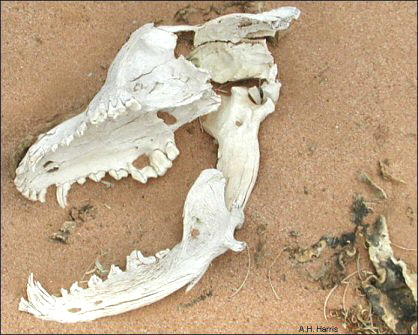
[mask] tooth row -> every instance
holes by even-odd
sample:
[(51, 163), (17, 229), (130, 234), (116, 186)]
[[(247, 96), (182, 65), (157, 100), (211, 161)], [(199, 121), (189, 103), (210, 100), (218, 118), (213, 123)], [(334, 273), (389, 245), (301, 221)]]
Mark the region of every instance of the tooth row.
[(100, 103), (98, 107), (93, 111), (89, 111), (90, 114), (89, 119), (92, 124), (98, 124), (106, 120), (107, 117), (112, 117), (113, 119), (117, 118), (121, 114), (126, 112), (129, 110), (133, 112), (138, 112), (142, 108), (140, 104), (133, 98), (131, 98), (126, 101), (122, 103), (119, 98), (115, 105), (111, 103), (107, 103), (107, 107), (105, 103)]
[(36, 190), (27, 188), (23, 188), (22, 186), (16, 184), (18, 190), (21, 192), (23, 196), (32, 201), (38, 201), (38, 200), (43, 203), (45, 202), (46, 192), (47, 194), (47, 188), (40, 190), (42, 191), (37, 192)]
[[(178, 156), (179, 151), (173, 142), (169, 141), (166, 146), (166, 155), (159, 149), (153, 151), (150, 156), (150, 166), (147, 166), (141, 169), (137, 169), (132, 163), (128, 163), (127, 170), (123, 169), (115, 170), (113, 169), (109, 171), (109, 175), (113, 177), (114, 179), (119, 180), (131, 174), (132, 178), (140, 182), (145, 184), (149, 178), (156, 178), (159, 176), (163, 176), (172, 165), (172, 161)], [(44, 203), (46, 198), (47, 188), (37, 192), (35, 190), (23, 187), (25, 179), (17, 176), (14, 181), (17, 188), (25, 197), (32, 201), (36, 201), (38, 200)], [(61, 184), (57, 184), (56, 195), (60, 207), (65, 208), (67, 204), (67, 198), (71, 185), (74, 181)], [(106, 173), (105, 171), (97, 171), (99, 172), (89, 174), (87, 177), (93, 181), (98, 182), (105, 177)], [(23, 164), (17, 168), (16, 173), (18, 175), (26, 171)], [(83, 185), (86, 181), (86, 177), (81, 177), (76, 180), (78, 184)], [(35, 150), (33, 153), (34, 157), (41, 154), (43, 150)]]

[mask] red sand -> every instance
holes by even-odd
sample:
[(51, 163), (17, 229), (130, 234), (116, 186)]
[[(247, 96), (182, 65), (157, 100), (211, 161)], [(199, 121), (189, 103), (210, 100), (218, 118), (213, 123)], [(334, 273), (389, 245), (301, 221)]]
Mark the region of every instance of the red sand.
[[(318, 283), (310, 282), (301, 268), (294, 265), (284, 256), (273, 266), (272, 279), (281, 300), (275, 299), (267, 278), (268, 268), (279, 251), (290, 242), (289, 231), (300, 231), (299, 244), (307, 247), (325, 234), (338, 234), (351, 230), (350, 208), (355, 192), (371, 198), (371, 190), (356, 179), (357, 170), (364, 170), (386, 190), (390, 198), (378, 207), (387, 215), (392, 241), (411, 248), (416, 245), (417, 179), (417, 60), (416, 29), (417, 11), (415, 3), (354, 3), (350, 2), (328, 3), (279, 2), (266, 4), (266, 8), (295, 5), (302, 10), (302, 15), (281, 38), (273, 53), (280, 68), (280, 79), (283, 85), (277, 109), (262, 125), (260, 132), (261, 163), (257, 183), (248, 204), (244, 228), (236, 234), (237, 238), (248, 242), (253, 261), (249, 277), (243, 289), (234, 298), (228, 298), (241, 283), (247, 271), (247, 254), (229, 252), (215, 260), (199, 284), (188, 295), (182, 290), (150, 306), (121, 315), (102, 319), (89, 323), (63, 325), (39, 320), (18, 310), (19, 298), (26, 295), (26, 282), (30, 271), (51, 292), (57, 294), (59, 289), (79, 280), (101, 251), (107, 251), (102, 264), (115, 263), (125, 267), (125, 257), (134, 249), (140, 249), (148, 255), (176, 244), (182, 235), (181, 213), (186, 194), (201, 171), (216, 164), (216, 148), (209, 135), (200, 132), (198, 120), (185, 126), (176, 133), (176, 140), (181, 152), (172, 169), (163, 177), (143, 185), (130, 178), (117, 182), (106, 176), (116, 186), (109, 190), (102, 184), (89, 181), (83, 186), (73, 186), (69, 196), (69, 206), (81, 206), (87, 199), (98, 208), (97, 218), (76, 229), (67, 246), (48, 239), (67, 218), (68, 211), (58, 208), (53, 189), (48, 192), (46, 204), (27, 201), (13, 186), (12, 157), (26, 135), (38, 135), (46, 123), (54, 117), (65, 118), (82, 105), (86, 105), (102, 85), (107, 72), (100, 65), (109, 65), (130, 33), (145, 23), (162, 19), (165, 24), (175, 24), (173, 16), (178, 9), (187, 5), (183, 2), (110, 3), (2, 2), (2, 166), (2, 265), (1, 318), (2, 332), (37, 333), (227, 332), (251, 332), (297, 333), (300, 326), (337, 326), (340, 333), (343, 329), (338, 321), (324, 321), (322, 304), (328, 292), (320, 289)], [(387, 158), (393, 163), (393, 170), (408, 183), (400, 186), (378, 177), (378, 160)], [(260, 238), (256, 228), (266, 225), (265, 246), (258, 267), (254, 267), (254, 254)], [(395, 249), (395, 253), (416, 270), (416, 253)], [(213, 294), (189, 307), (181, 307), (209, 291)], [(329, 307), (339, 307), (341, 296), (330, 299)], [(412, 221), (406, 214), (408, 206), (415, 212)], [(200, 3), (201, 8), (211, 3)]]

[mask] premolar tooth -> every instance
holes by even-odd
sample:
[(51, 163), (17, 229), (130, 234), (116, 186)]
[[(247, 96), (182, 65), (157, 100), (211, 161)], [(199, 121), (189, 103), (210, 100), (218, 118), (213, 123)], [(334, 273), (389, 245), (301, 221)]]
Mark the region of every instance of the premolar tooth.
[(86, 182), (86, 178), (84, 177), (80, 177), (82, 178), (77, 179), (77, 183), (81, 185), (82, 185)]
[(105, 175), (105, 171), (100, 171), (96, 173), (95, 174), (93, 173), (92, 172), (89, 176), (89, 178), (96, 182), (99, 182)]
[(46, 194), (47, 192), (47, 188), (43, 189), (42, 189), (39, 194), (38, 197), (40, 202), (45, 203)]
[(38, 200), (37, 198), (37, 194), (35, 190), (32, 190), (31, 192), (30, 190), (29, 199), (33, 201), (37, 201)]
[(80, 292), (84, 290), (78, 285), (78, 282), (75, 282), (75, 284), (74, 282), (70, 288), (70, 292), (73, 294), (77, 292)]
[(157, 149), (152, 152), (150, 156), (150, 162), (157, 172), (159, 176), (163, 176), (172, 165), (172, 163), (163, 152)]
[(110, 278), (117, 274), (122, 272), (122, 270), (117, 266), (112, 264), (109, 271), (108, 276), (108, 278)]
[(97, 276), (98, 275), (93, 274), (90, 278), (88, 282), (88, 287), (91, 288), (96, 286), (101, 283), (102, 283), (102, 279)]
[(139, 169), (135, 168), (135, 166), (131, 163), (128, 164), (128, 169), (130, 173), (132, 176), (132, 178), (144, 184), (147, 182), (147, 178)]
[(114, 179), (119, 180), (118, 174), (117, 174), (116, 170), (113, 169), (109, 171), (109, 175), (114, 178)]
[(71, 135), (69, 136), (65, 139), (65, 143), (67, 146), (71, 143), (74, 138), (74, 137), (75, 136)]
[(172, 142), (168, 142), (166, 146), (166, 150), (167, 156), (172, 162), (179, 154), (179, 151), (175, 144)]
[(117, 174), (119, 179), (121, 179), (128, 176), (129, 175), (128, 171), (127, 171), (123, 169), (119, 169), (121, 170), (117, 170)]
[(156, 171), (153, 167), (149, 166), (147, 166), (140, 170), (147, 178), (157, 178), (158, 176), (157, 172)]
[(62, 288), (61, 287), (60, 293), (61, 291), (61, 296), (64, 297), (66, 297), (68, 295), (68, 291), (66, 289)]
[(56, 194), (58, 203), (59, 203), (60, 207), (65, 208), (67, 204), (67, 196), (69, 189), (70, 191), (71, 186), (69, 183), (65, 183), (61, 185), (57, 185), (57, 190)]

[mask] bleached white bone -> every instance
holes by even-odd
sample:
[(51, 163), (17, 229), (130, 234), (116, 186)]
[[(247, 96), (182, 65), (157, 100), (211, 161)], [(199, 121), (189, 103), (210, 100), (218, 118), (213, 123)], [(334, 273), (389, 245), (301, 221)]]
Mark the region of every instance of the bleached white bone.
[[(57, 185), (57, 199), (61, 207), (65, 207), (68, 193), (73, 183), (84, 183), (87, 178), (97, 182), (108, 173), (117, 180), (130, 175), (144, 184), (148, 178), (164, 175), (178, 154), (174, 138), (174, 131), (184, 124), (217, 109), (221, 99), (214, 93), (209, 82), (210, 76), (205, 70), (198, 69), (190, 62), (182, 57), (175, 58), (176, 35), (147, 24), (135, 31), (119, 52), (109, 69), (108, 75), (105, 83), (84, 112), (62, 123), (39, 137), (38, 141), (32, 145), (16, 170), (15, 184), (23, 195), (33, 201), (44, 201), (47, 188), (51, 185)], [(145, 154), (151, 157), (151, 165), (142, 172), (133, 168), (132, 163), (140, 156)], [(165, 111), (170, 113), (176, 118), (176, 122), (169, 125), (157, 116), (157, 111)]]
[[(279, 95), (280, 83), (276, 78), (278, 67), (270, 62), (259, 62), (259, 68), (250, 74), (261, 79), (268, 79), (261, 86), (249, 88), (233, 87), (231, 97), (223, 96), (220, 110), (204, 119), (204, 128), (217, 139), (219, 146), (217, 170), (211, 169), (203, 171), (188, 194), (184, 208), (184, 228), (182, 242), (170, 250), (162, 250), (154, 256), (144, 257), (140, 251), (134, 251), (127, 258), (127, 264), (125, 273), (113, 265), (107, 280), (101, 282), (95, 277), (89, 280), (89, 288), (81, 290), (74, 284), (70, 293), (62, 289), (62, 297), (51, 296), (30, 276), (27, 290), (28, 301), (22, 298), (19, 308), (42, 319), (63, 322), (73, 322), (86, 321), (131, 310), (157, 301), (178, 289), (188, 284), (187, 291), (191, 289), (201, 278), (214, 258), (228, 250), (241, 251), (246, 247), (245, 243), (236, 241), (233, 236), (235, 228), (242, 226), (244, 219), (244, 209), (257, 177), (259, 160), (259, 152), (257, 135), (260, 123), (273, 111)], [(272, 29), (245, 35), (244, 38), (271, 35), (274, 29), (283, 27), (299, 15), (298, 9), (286, 9), (271, 12), (282, 14), (280, 18), (267, 14), (266, 22)], [(236, 14), (232, 19), (218, 20), (219, 30), (228, 29), (238, 35), (242, 17), (246, 18), (246, 14)], [(184, 110), (200, 108), (200, 104), (206, 105), (206, 101), (201, 99), (196, 101), (196, 105), (189, 104), (181, 108), (173, 107), (165, 109), (179, 120), (184, 120)], [(157, 176), (157, 171), (151, 167), (147, 167), (142, 171), (145, 176)], [(256, 16), (254, 26), (265, 28), (265, 24), (261, 22), (264, 13)], [(228, 73), (229, 80), (250, 76), (249, 71), (243, 71), (235, 77)], [(175, 149), (166, 150), (168, 158), (178, 154)], [(239, 62), (238, 53), (233, 53), (233, 63)], [(262, 49), (263, 57), (270, 55), (266, 49)], [(179, 31), (190, 28), (181, 27), (171, 31)], [(218, 70), (212, 68), (212, 75), (216, 76)], [(160, 154), (153, 160), (163, 159)], [(167, 143), (166, 148), (172, 147)]]
[(227, 180), (227, 186), (225, 198), (228, 209), (235, 205), (243, 208), (246, 204), (254, 186), (258, 174), (260, 151), (259, 153), (258, 133), (260, 124), (270, 113), (274, 112), (275, 104), (269, 97), (262, 104), (257, 104), (252, 101), (249, 96), (249, 89), (242, 87), (233, 87), (231, 90), (231, 96), (222, 96), (222, 101), (221, 106), (218, 111), (206, 116), (203, 122), (203, 126), (206, 131), (217, 140), (219, 145), (217, 169), (222, 171)]
[(198, 67), (208, 70), (211, 76), (212, 80), (218, 83), (225, 83), (229, 81), (235, 81), (252, 78), (265, 79), (270, 81), (275, 79), (277, 72), (277, 67), (271, 54), (267, 47), (265, 40), (244, 40), (237, 44), (229, 42), (215, 42), (203, 44), (192, 51), (188, 58), (190, 61)]
[(101, 282), (97, 277), (93, 276), (89, 281), (89, 287), (83, 290), (75, 283), (71, 288), (70, 293), (63, 291), (63, 296), (59, 297), (51, 295), (30, 275), (27, 289), (28, 301), (22, 298), (19, 305), (19, 309), (30, 313), (41, 319), (61, 322), (65, 323), (87, 321), (128, 311), (147, 305), (161, 299), (188, 284), (190, 288), (202, 277), (213, 259), (230, 249), (234, 251), (241, 251), (246, 248), (246, 243), (235, 240), (233, 235), (236, 226), (242, 224), (242, 210), (236, 209), (230, 211), (226, 208), (224, 199), (225, 193), (225, 179), (220, 171), (213, 169), (209, 169), (202, 172), (188, 193), (184, 206), (183, 221), (184, 228), (182, 241), (169, 251), (164, 250), (155, 257), (145, 257), (138, 251), (131, 253), (127, 261), (127, 270), (122, 272), (114, 267), (107, 280)]
[(182, 25), (178, 26), (160, 26), (161, 29), (172, 32), (191, 31), (195, 31), (194, 44), (195, 47), (208, 42), (221, 41), (236, 43), (244, 39), (265, 37), (268, 36), (274, 36), (277, 31), (287, 29), (290, 25), (291, 21), (298, 18), (300, 14), (300, 10), (294, 7), (281, 7), (270, 11), (256, 14), (245, 14), (241, 13), (231, 14), (219, 17), (201, 25), (195, 26)]

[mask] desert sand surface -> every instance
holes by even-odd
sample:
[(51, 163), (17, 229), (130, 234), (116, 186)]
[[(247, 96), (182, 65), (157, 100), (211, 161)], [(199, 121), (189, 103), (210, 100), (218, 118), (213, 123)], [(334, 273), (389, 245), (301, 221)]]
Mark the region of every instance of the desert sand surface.
[[(278, 65), (282, 89), (276, 111), (262, 123), (259, 135), (261, 157), (258, 179), (247, 206), (245, 226), (234, 235), (248, 244), (251, 258), (250, 272), (243, 288), (231, 298), (246, 276), (248, 265), (247, 252), (235, 253), (230, 251), (216, 259), (198, 284), (188, 294), (182, 289), (152, 305), (120, 315), (80, 324), (61, 324), (40, 320), (18, 310), (19, 299), (26, 296), (26, 282), (31, 271), (49, 292), (55, 294), (83, 277), (97, 257), (105, 268), (112, 264), (125, 268), (126, 256), (136, 248), (148, 255), (177, 244), (182, 236), (182, 211), (186, 194), (202, 170), (216, 165), (217, 146), (209, 135), (201, 131), (198, 119), (180, 128), (174, 136), (181, 153), (165, 176), (143, 185), (128, 177), (117, 182), (107, 175), (104, 180), (113, 183), (113, 188), (90, 180), (82, 186), (75, 184), (70, 191), (68, 208), (62, 210), (56, 202), (54, 186), (48, 190), (46, 203), (32, 202), (24, 198), (13, 185), (14, 172), (23, 148), (54, 124), (82, 111), (103, 84), (109, 65), (130, 34), (145, 23), (177, 24), (175, 13), (188, 5), (201, 7), (222, 6), (222, 2), (32, 2), (1, 2), (1, 144), (2, 148), (1, 165), (1, 327), (3, 333), (262, 333), (298, 333), (301, 326), (337, 327), (336, 333), (346, 332), (340, 320), (323, 318), (324, 301), (329, 292), (307, 276), (306, 267), (294, 262), (285, 254), (276, 260), (271, 270), (271, 281), (278, 295), (277, 300), (270, 286), (268, 271), (273, 261), (283, 248), (292, 244), (308, 247), (325, 235), (337, 235), (353, 230), (351, 207), (355, 194), (362, 194), (367, 200), (374, 197), (373, 191), (357, 178), (358, 171), (364, 171), (387, 192), (388, 198), (375, 204), (373, 213), (366, 221), (372, 223), (378, 214), (386, 214), (392, 242), (407, 248), (416, 248), (417, 240), (417, 41), (417, 10), (415, 2), (265, 2), (265, 10), (283, 6), (297, 6), (302, 14), (270, 49)], [(70, 207), (78, 207), (91, 204), (96, 209), (93, 216), (77, 227), (65, 244), (49, 239), (68, 218)], [(384, 180), (379, 174), (379, 160), (389, 160), (393, 174), (403, 179), (405, 184)], [(416, 251), (394, 248), (394, 253), (416, 271)], [(328, 308), (337, 308), (341, 305), (342, 285), (329, 300)], [(359, 298), (351, 288), (344, 302), (349, 306)], [(192, 12), (190, 23), (203, 22), (202, 14)], [(371, 267), (364, 252), (361, 259), (362, 267)]]

